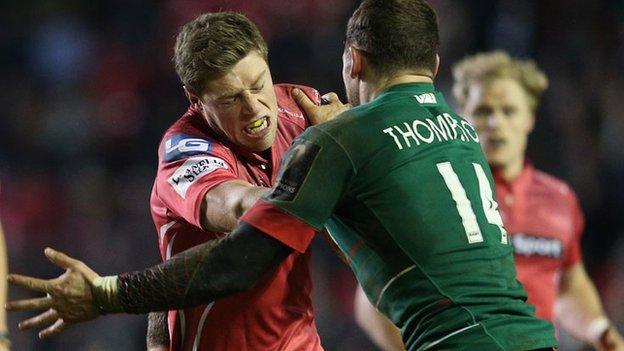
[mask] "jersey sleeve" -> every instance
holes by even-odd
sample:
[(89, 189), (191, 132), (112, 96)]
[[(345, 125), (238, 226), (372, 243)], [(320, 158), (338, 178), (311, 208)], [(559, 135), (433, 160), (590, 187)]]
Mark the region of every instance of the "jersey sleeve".
[(585, 225), (584, 217), (577, 198), (572, 192), (571, 199), (573, 230), (572, 237), (565, 252), (565, 256), (563, 262), (563, 266), (567, 268), (581, 261), (582, 260), (581, 243), (581, 237), (583, 233)]
[(169, 210), (201, 229), (201, 217), (200, 213), (201, 204), (207, 192), (214, 187), (226, 181), (237, 179), (235, 160), (222, 145), (203, 138), (180, 134), (164, 137), (160, 150), (159, 165), (156, 180), (156, 185), (157, 194)]
[(306, 250), (316, 231), (320, 230), (332, 214), (344, 195), (351, 179), (355, 174), (355, 169), (346, 151), (330, 136), (316, 127), (312, 127), (296, 140), (282, 160), (279, 176), (272, 190), (257, 202), (241, 219), (295, 250), (302, 252)]

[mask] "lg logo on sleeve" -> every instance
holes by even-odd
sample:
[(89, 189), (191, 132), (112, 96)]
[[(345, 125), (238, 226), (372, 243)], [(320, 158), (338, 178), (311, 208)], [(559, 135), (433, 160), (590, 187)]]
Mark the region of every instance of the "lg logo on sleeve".
[(164, 162), (171, 162), (182, 158), (190, 156), (209, 152), (211, 148), (211, 143), (204, 139), (182, 134), (173, 135), (173, 136), (165, 141), (165, 147)]

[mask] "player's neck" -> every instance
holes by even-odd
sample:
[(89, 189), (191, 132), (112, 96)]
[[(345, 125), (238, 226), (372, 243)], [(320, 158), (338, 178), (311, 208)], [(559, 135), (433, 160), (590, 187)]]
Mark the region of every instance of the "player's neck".
[(364, 83), (360, 95), (363, 103), (369, 102), (385, 91), (393, 86), (402, 84), (413, 83), (433, 83), (433, 78), (425, 73), (419, 74), (404, 74), (388, 78), (384, 77), (380, 78), (376, 81), (371, 83)]
[(504, 180), (508, 182), (512, 182), (517, 179), (522, 172), (524, 165), (524, 158), (522, 157), (501, 167), (500, 168), (500, 174)]

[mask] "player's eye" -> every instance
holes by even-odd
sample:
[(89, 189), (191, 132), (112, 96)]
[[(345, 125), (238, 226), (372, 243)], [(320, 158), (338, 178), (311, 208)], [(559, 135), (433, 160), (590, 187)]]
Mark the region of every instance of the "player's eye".
[(516, 114), (517, 110), (518, 109), (514, 106), (504, 106), (503, 108), (503, 112), (505, 116), (510, 117)]
[(264, 86), (264, 83), (260, 84), (257, 84), (252, 87), (251, 88), (250, 90), (255, 93), (257, 93), (263, 90)]
[(219, 99), (219, 103), (218, 101), (219, 106), (226, 107), (228, 107), (232, 105), (236, 102), (237, 98), (237, 96), (230, 96), (232, 97), (227, 97)]
[(474, 117), (479, 118), (487, 117), (487, 116), (491, 115), (492, 111), (492, 109), (486, 106), (480, 106), (476, 108), (473, 114)]

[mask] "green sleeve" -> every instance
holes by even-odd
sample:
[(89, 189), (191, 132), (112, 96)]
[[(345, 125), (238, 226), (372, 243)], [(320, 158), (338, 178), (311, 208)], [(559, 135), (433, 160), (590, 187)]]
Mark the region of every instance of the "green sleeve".
[(317, 229), (321, 229), (340, 201), (347, 189), (350, 181), (355, 174), (355, 168), (345, 149), (330, 134), (316, 127), (312, 127), (294, 141), (288, 153), (282, 158), (279, 175), (271, 192), (266, 195), (263, 200)]

